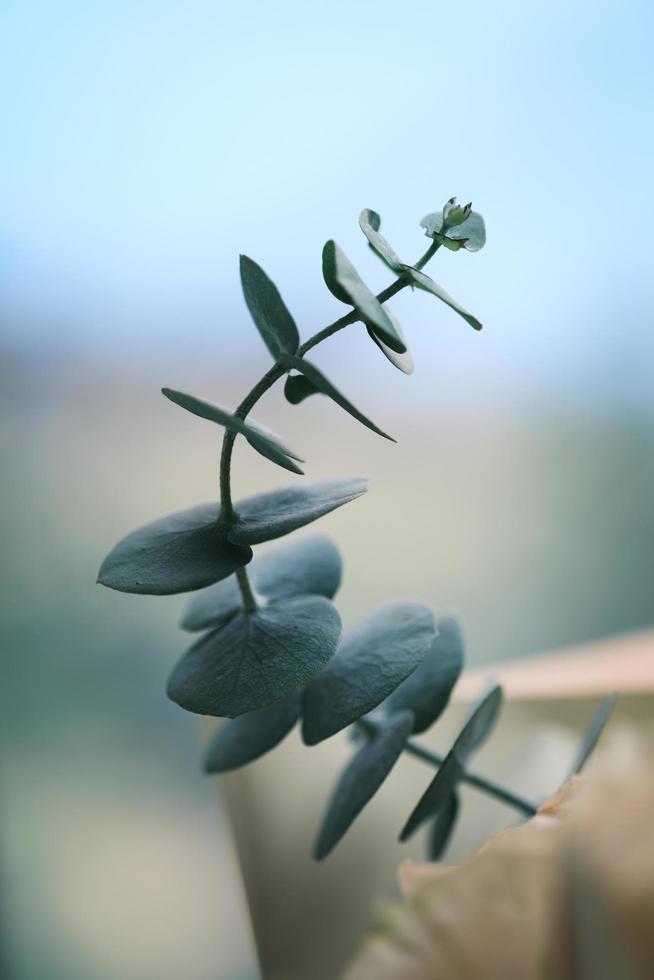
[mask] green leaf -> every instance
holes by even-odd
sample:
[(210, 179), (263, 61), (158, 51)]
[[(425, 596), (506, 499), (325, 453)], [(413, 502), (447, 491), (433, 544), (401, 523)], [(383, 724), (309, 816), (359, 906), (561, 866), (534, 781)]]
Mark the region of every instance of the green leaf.
[(250, 562), (253, 553), (250, 548), (228, 541), (224, 530), (217, 526), (219, 510), (217, 504), (202, 504), (164, 517), (145, 526), (123, 538), (103, 561), (97, 581), (106, 586), (124, 592), (163, 595), (200, 589), (227, 577)]
[[(304, 595), (320, 595), (332, 599), (341, 582), (342, 564), (338, 550), (329, 539), (321, 535), (313, 535), (256, 553), (248, 569), (251, 585), (262, 604)], [(229, 578), (196, 593), (190, 598), (181, 626), (189, 631), (220, 627), (242, 609), (241, 594), (235, 576)]]
[(314, 365), (300, 357), (287, 357), (285, 361), (287, 365), (302, 373), (314, 387), (327, 396), (363, 425), (382, 437), (394, 442), (396, 441), (377, 426), (357, 409)]
[(448, 805), (451, 795), (464, 774), (470, 755), (483, 744), (490, 733), (499, 713), (502, 702), (502, 690), (496, 684), (475, 706), (439, 769), (411, 814), (400, 834), (400, 840), (405, 841), (416, 831), (423, 822), (435, 816)]
[(443, 227), (444, 223), (443, 212), (438, 212), (427, 215), (421, 220), (420, 224), (425, 230), (426, 236), (435, 239), (443, 244), (447, 244), (446, 239), (455, 244), (459, 242), (467, 251), (474, 252), (479, 251), (484, 245), (486, 241), (486, 233), (483, 217), (478, 212), (472, 211), (467, 219), (453, 228)]
[(293, 461), (302, 459), (289, 449), (273, 434), (251, 422), (247, 422), (217, 404), (168, 388), (163, 388), (162, 392), (166, 398), (194, 415), (218, 424), (237, 434), (243, 435), (254, 449), (267, 458), (288, 470), (297, 474), (304, 473)]
[(406, 346), (398, 334), (392, 321), (377, 298), (362, 281), (352, 264), (332, 239), (325, 244), (323, 251), (323, 274), (326, 285), (335, 297), (345, 303), (352, 305), (364, 323), (375, 330), (389, 347), (397, 353), (405, 353)]
[(284, 389), (284, 393), (287, 400), (294, 405), (300, 404), (304, 399), (314, 394), (320, 394), (320, 390), (302, 374), (289, 374), (286, 379)]
[(401, 271), (403, 263), (387, 241), (379, 232), (381, 219), (378, 213), (370, 209), (363, 209), (359, 218), (359, 224), (372, 249), (385, 263), (391, 270), (397, 273)]
[(299, 345), (299, 336), (297, 328), (276, 287), (257, 263), (245, 255), (240, 256), (240, 276), (245, 300), (251, 315), (267, 347), (275, 360), (284, 354), (295, 354)]
[(604, 698), (592, 719), (587, 729), (577, 757), (571, 771), (571, 775), (579, 774), (582, 770), (596, 746), (615, 705), (617, 698), (617, 693), (613, 693)]
[(386, 313), (393, 323), (397, 334), (405, 345), (406, 349), (404, 353), (397, 353), (387, 346), (381, 338), (376, 335), (375, 331), (368, 326), (366, 327), (368, 334), (384, 355), (393, 365), (404, 373), (408, 375), (412, 374), (414, 370), (414, 364), (412, 356), (408, 348), (403, 331), (399, 322), (393, 313), (387, 308), (385, 308)]
[(291, 730), (299, 718), (301, 705), (301, 695), (297, 691), (289, 696), (266, 707), (223, 722), (216, 734), (210, 742), (205, 755), (204, 769), (207, 774), (220, 773), (232, 770), (248, 764), (269, 751), (281, 742)]
[(458, 623), (452, 617), (445, 617), (437, 621), (438, 632), (427, 654), (417, 668), (395, 690), (384, 703), (383, 707), (391, 714), (399, 710), (411, 710), (414, 715), (414, 734), (424, 732), (438, 719), (448, 704), (452, 690), (460, 674), (463, 664), (463, 641)]
[(238, 615), (223, 626), (204, 635), (188, 650), (173, 670), (168, 683), (168, 696), (185, 709), (200, 714), (234, 717), (263, 707), (289, 695), (298, 687), (307, 683), (329, 660), (336, 650), (341, 630), (340, 617), (331, 602), (323, 597), (305, 596), (280, 602)]
[(244, 499), (236, 504), (237, 522), (227, 530), (228, 539), (235, 544), (242, 545), (257, 544), (280, 537), (323, 516), (366, 492), (367, 481), (360, 479), (328, 480), (301, 486), (294, 485)]
[(480, 321), (469, 313), (441, 287), (423, 272), (407, 266), (405, 271), (411, 283), (421, 289), (437, 297), (457, 313), (470, 325), (476, 330), (482, 330), (483, 326)]
[(357, 752), (342, 774), (333, 793), (317, 839), (314, 855), (317, 860), (323, 859), (336, 845), (385, 780), (405, 747), (413, 722), (410, 712), (402, 712), (386, 720)]
[(428, 841), (428, 857), (430, 861), (438, 861), (444, 853), (449, 843), (455, 827), (460, 807), (459, 795), (453, 791), (444, 806), (438, 812), (431, 825)]
[(324, 671), (309, 684), (304, 695), (303, 739), (308, 744), (315, 744), (334, 734), (370, 711), (384, 700), (419, 664), (427, 652), (436, 634), (434, 616), (429, 608), (417, 602), (404, 601), (391, 604), (375, 612), (360, 623), (345, 636), (336, 655)]

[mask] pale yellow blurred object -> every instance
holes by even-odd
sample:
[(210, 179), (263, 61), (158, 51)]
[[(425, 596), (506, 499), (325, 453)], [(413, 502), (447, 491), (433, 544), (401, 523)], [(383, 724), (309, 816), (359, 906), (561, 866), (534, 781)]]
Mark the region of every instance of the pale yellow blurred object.
[(461, 866), (419, 865), (407, 860), (398, 870), (406, 904), (385, 910), (377, 927), (343, 980), (643, 980), (654, 977), (654, 770), (650, 759), (627, 771), (571, 781), (526, 824), (499, 833)]

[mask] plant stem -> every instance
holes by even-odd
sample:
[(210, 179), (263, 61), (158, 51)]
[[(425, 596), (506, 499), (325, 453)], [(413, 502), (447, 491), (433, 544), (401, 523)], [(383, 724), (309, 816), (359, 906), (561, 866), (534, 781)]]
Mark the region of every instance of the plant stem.
[[(233, 524), (237, 517), (233, 504), (231, 489), (231, 463), (236, 433), (226, 429), (223, 438), (220, 461), (219, 481), (220, 489), (220, 505), (219, 524), (224, 525)], [(244, 420), (258, 400), (289, 370), (281, 360), (275, 363), (252, 389), (235, 410), (234, 414)], [(301, 357), (308, 351), (345, 327), (361, 319), (355, 309), (327, 326), (310, 338), (299, 347), (297, 354)], [(245, 568), (241, 568), (237, 574), (237, 578), (243, 601), (244, 608), (251, 611), (256, 605)], [(401, 277), (376, 295), (377, 300), (382, 304), (408, 285), (409, 281)], [(420, 258), (413, 268), (421, 269), (434, 254), (439, 245), (433, 241), (426, 253)]]

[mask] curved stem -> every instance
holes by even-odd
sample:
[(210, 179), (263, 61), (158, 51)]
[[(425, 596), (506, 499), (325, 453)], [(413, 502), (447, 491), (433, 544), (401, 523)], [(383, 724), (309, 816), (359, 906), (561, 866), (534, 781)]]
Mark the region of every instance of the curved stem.
[[(236, 432), (225, 430), (221, 450), (219, 480), (220, 490), (220, 505), (219, 522), (224, 525), (234, 524), (237, 516), (234, 509), (231, 491), (231, 463)], [(287, 369), (283, 361), (278, 360), (251, 390), (236, 409), (234, 414), (240, 418), (245, 419), (258, 400), (286, 373)], [(298, 356), (302, 357), (305, 353), (345, 327), (361, 319), (354, 309), (345, 315), (319, 331), (298, 348)], [(251, 611), (256, 605), (245, 568), (241, 568), (237, 574), (237, 579), (241, 593), (244, 608)], [(400, 276), (396, 281), (376, 295), (377, 300), (382, 304), (405, 287), (409, 282)], [(438, 244), (433, 241), (431, 246), (414, 267), (421, 269), (437, 250)]]

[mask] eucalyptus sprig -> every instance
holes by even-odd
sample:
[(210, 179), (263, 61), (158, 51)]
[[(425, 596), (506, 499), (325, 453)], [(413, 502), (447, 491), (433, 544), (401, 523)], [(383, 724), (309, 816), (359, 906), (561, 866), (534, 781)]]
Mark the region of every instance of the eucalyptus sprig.
[[(121, 539), (102, 564), (98, 581), (122, 592), (163, 595), (194, 591), (180, 625), (201, 634), (176, 665), (168, 681), (168, 697), (190, 712), (227, 718), (208, 747), (204, 769), (212, 774), (243, 766), (274, 748), (301, 720), (304, 743), (311, 746), (351, 726), (355, 738), (364, 741), (344, 771), (329, 804), (314, 852), (319, 859), (331, 851), (405, 751), (438, 770), (400, 834), (403, 841), (425, 822), (431, 823), (430, 850), (434, 858), (443, 852), (459, 812), (458, 786), (467, 782), (528, 816), (536, 812), (536, 804), (469, 769), (468, 761), (489, 735), (501, 708), (502, 690), (495, 684), (477, 703), (446, 757), (436, 755), (413, 741), (411, 736), (427, 731), (444, 711), (463, 665), (463, 643), (459, 624), (449, 616), (437, 620), (429, 607), (417, 601), (397, 601), (378, 610), (341, 637), (341, 619), (332, 601), (341, 581), (341, 555), (324, 536), (313, 536), (254, 556), (253, 547), (289, 534), (362, 495), (368, 487), (364, 479), (329, 480), (307, 485), (296, 484), (233, 502), (230, 474), (235, 440), (241, 435), (255, 451), (292, 474), (302, 475), (301, 459), (283, 440), (248, 417), (260, 398), (283, 377), (286, 400), (296, 406), (313, 394), (323, 394), (375, 434), (394, 441), (346, 397), (305, 355), (341, 329), (360, 322), (391, 364), (408, 374), (414, 367), (401, 326), (385, 303), (406, 287), (418, 288), (438, 298), (478, 331), (483, 325), (422, 270), (442, 245), (452, 251), (479, 251), (486, 241), (482, 215), (450, 198), (442, 210), (421, 220), (431, 245), (413, 265), (404, 262), (380, 233), (380, 216), (364, 208), (358, 221), (369, 245), (395, 276), (391, 284), (375, 296), (334, 240), (326, 242), (321, 259), (324, 281), (334, 297), (348, 307), (347, 312), (302, 343), (297, 326), (273, 282), (254, 260), (241, 255), (240, 274), (246, 305), (274, 362), (234, 411), (168, 387), (162, 393), (177, 406), (224, 429), (220, 462), (220, 499), (166, 516)], [(608, 717), (608, 706), (601, 709), (576, 766), (581, 767)]]

